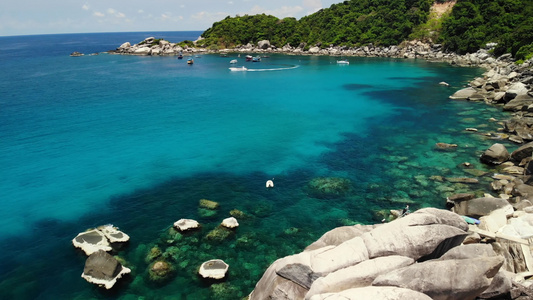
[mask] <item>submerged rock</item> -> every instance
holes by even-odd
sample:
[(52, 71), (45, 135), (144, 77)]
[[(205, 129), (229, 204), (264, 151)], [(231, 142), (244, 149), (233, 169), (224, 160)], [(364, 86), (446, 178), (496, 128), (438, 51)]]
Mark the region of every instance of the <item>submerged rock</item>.
[(201, 199), (199, 202), (199, 207), (202, 208), (213, 210), (214, 210), (218, 209), (219, 205), (217, 202), (205, 199)]
[(130, 269), (123, 266), (112, 256), (103, 250), (100, 250), (90, 255), (87, 259), (84, 270), (81, 276), (84, 279), (99, 286), (103, 286), (107, 289), (111, 289), (119, 278), (120, 278), (125, 274), (131, 273)]
[(310, 195), (317, 198), (330, 198), (341, 197), (345, 195), (352, 190), (352, 186), (351, 181), (345, 178), (331, 177), (318, 177), (320, 178), (315, 178), (310, 181), (307, 186)]
[(149, 277), (151, 281), (158, 282), (164, 281), (168, 280), (173, 273), (174, 269), (171, 264), (163, 260), (158, 260), (151, 265), (149, 269)]
[(210, 231), (206, 236), (207, 240), (218, 241), (222, 241), (224, 240), (233, 234), (234, 234), (234, 231), (228, 228), (221, 225)]

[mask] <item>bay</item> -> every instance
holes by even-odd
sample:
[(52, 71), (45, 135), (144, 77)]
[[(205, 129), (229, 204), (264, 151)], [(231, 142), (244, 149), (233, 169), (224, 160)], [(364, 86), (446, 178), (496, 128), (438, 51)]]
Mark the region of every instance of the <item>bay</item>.
[[(0, 112), (0, 169), (1, 181), (0, 239), (4, 248), (0, 258), (0, 292), (1, 298), (26, 299), (127, 299), (141, 297), (148, 299), (236, 299), (247, 296), (268, 265), (280, 257), (299, 252), (326, 231), (341, 225), (380, 222), (388, 209), (433, 207), (443, 207), (447, 193), (482, 190), (488, 181), (470, 187), (434, 180), (440, 176), (466, 176), (461, 164), (468, 160), (477, 168), (490, 171), (476, 160), (477, 155), (494, 142), (482, 135), (464, 131), (468, 127), (479, 127), (482, 132), (496, 131), (498, 125), (487, 120), (505, 117), (498, 109), (482, 104), (448, 100), (448, 96), (483, 71), (475, 68), (461, 68), (424, 61), (349, 57), (350, 65), (337, 65), (335, 57), (272, 55), (258, 63), (244, 62), (244, 54), (224, 56), (199, 54), (192, 66), (174, 57), (124, 56), (105, 54), (70, 57), (70, 52), (96, 53), (113, 49), (128, 41), (134, 44), (150, 36), (175, 41), (196, 39), (200, 32), (116, 33), (1, 37)], [(86, 257), (72, 247), (71, 240), (80, 231), (110, 222), (131, 236), (131, 243), (117, 253), (133, 271), (111, 291), (103, 291), (80, 278)], [(221, 283), (206, 283), (195, 274), (201, 262), (214, 258), (224, 259), (230, 266), (228, 279)], [(239, 229), (221, 241), (207, 237), (234, 208), (243, 212)], [(154, 280), (148, 272), (151, 262), (147, 257), (156, 247), (175, 270), (167, 280)], [(170, 228), (180, 217), (199, 220), (203, 229), (189, 235), (177, 235)], [(213, 217), (198, 209), (200, 199), (216, 200), (221, 206)], [(455, 151), (439, 151), (434, 145), (438, 142), (459, 144)], [(236, 59), (248, 72), (229, 72), (230, 59)], [(273, 178), (276, 187), (266, 190), (265, 181)], [(439, 81), (447, 81), (451, 87), (439, 86)]]

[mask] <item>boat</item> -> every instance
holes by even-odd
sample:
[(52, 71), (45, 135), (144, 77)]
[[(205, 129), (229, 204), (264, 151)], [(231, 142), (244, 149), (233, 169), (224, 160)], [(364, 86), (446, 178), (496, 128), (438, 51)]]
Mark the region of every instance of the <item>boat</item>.
[(187, 60), (187, 64), (191, 65), (195, 62), (194, 61), (192, 58)]
[(348, 65), (349, 63), (350, 62), (346, 59), (342, 59), (344, 60), (337, 60), (337, 64), (341, 64)]
[(245, 71), (249, 70), (245, 67), (244, 66), (240, 67), (230, 67), (229, 70), (233, 72), (238, 71)]
[(183, 57), (182, 53), (180, 53), (177, 58), (179, 59), (183, 59)]
[(253, 57), (252, 60), (254, 62), (260, 62), (261, 60), (261, 59), (258, 55), (257, 57)]
[(236, 64), (238, 62), (237, 59), (234, 59), (230, 61), (230, 64)]
[(250, 55), (247, 55), (246, 57), (246, 61), (252, 61), (253, 59), (254, 58)]

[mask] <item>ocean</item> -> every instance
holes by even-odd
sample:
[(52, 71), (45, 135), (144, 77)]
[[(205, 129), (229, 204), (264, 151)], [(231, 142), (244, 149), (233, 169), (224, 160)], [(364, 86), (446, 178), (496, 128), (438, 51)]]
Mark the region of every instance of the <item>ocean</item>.
[[(462, 192), (487, 192), (490, 178), (478, 171), (492, 171), (478, 161), (479, 154), (497, 141), (483, 133), (495, 133), (499, 125), (488, 120), (506, 118), (500, 109), (480, 103), (451, 100), (447, 97), (484, 71), (477, 68), (463, 68), (417, 60), (349, 57), (350, 65), (338, 65), (335, 57), (303, 56), (272, 54), (256, 63), (243, 60), (246, 53), (227, 56), (198, 54), (191, 65), (174, 57), (123, 56), (104, 53), (126, 42), (137, 43), (151, 36), (175, 42), (196, 39), (202, 32), (134, 32), (0, 37), (0, 166), (1, 209), (0, 214), (0, 299), (241, 299), (248, 295), (267, 267), (278, 258), (299, 252), (327, 231), (344, 225), (376, 223), (387, 217), (390, 209), (433, 207), (444, 208), (447, 194)], [(113, 224), (132, 237), (130, 243), (114, 253), (132, 272), (108, 292), (80, 278), (87, 257), (70, 242), (78, 233), (103, 224)], [(212, 258), (222, 259), (230, 265), (226, 280), (206, 283), (196, 274), (201, 263)], [(187, 235), (172, 231), (172, 224), (183, 217), (199, 221), (203, 228)], [(170, 276), (156, 279), (148, 272), (154, 256), (173, 265)], [(221, 220), (237, 214), (240, 227), (226, 235), (216, 235)], [(464, 167), (463, 162), (470, 162), (481, 183), (470, 185), (447, 182), (444, 177), (473, 177), (473, 171)], [(219, 202), (216, 212), (199, 208), (200, 198)], [(248, 68), (248, 72), (230, 72), (230, 59)], [(458, 144), (450, 150), (437, 149), (436, 142)], [(265, 182), (272, 179), (276, 187), (266, 190)], [(86, 54), (81, 57), (69, 57), (75, 50)], [(478, 133), (464, 130), (471, 127), (478, 128)], [(443, 80), (451, 86), (438, 85)]]

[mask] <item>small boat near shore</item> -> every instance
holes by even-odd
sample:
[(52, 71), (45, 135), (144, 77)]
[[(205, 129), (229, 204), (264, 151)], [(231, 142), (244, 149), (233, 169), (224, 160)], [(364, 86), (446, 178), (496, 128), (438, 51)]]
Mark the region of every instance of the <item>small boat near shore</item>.
[(247, 60), (245, 61), (252, 61), (253, 60), (253, 56), (249, 55), (246, 55), (245, 59)]
[(346, 59), (342, 59), (344, 60), (337, 60), (337, 64), (348, 65), (349, 65), (349, 61)]
[(261, 61), (261, 57), (257, 56), (258, 57), (253, 57), (252, 60), (252, 62), (260, 62)]
[(194, 60), (192, 59), (188, 59), (187, 62), (188, 65), (190, 65), (194, 64)]
[(240, 67), (230, 67), (229, 70), (233, 72), (238, 71), (245, 71), (249, 70), (245, 67), (244, 66)]
[(230, 64), (235, 64), (239, 61), (236, 59), (234, 59), (230, 61)]

